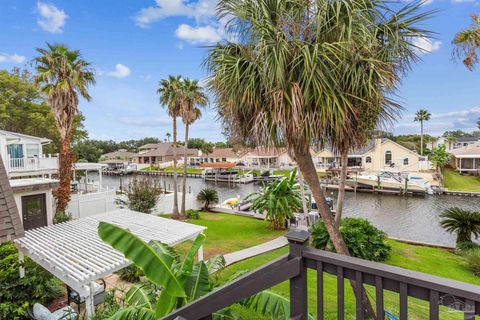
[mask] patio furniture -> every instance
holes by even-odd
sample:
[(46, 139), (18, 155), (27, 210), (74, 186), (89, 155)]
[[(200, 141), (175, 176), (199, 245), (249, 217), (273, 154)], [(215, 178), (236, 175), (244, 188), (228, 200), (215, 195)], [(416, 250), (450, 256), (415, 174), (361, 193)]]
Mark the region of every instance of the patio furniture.
[(33, 308), (27, 308), (27, 313), (29, 317), (33, 320), (75, 320), (78, 318), (78, 314), (74, 310), (74, 309), (69, 306), (59, 309), (54, 312), (50, 312), (48, 308), (39, 303), (35, 303)]
[[(102, 279), (98, 279), (102, 283), (93, 282), (93, 293), (94, 291), (93, 302), (94, 306), (97, 306), (105, 301), (106, 287), (106, 282)], [(80, 306), (86, 302), (86, 298), (81, 296), (79, 293), (67, 285), (67, 301), (69, 306), (73, 301), (77, 306), (77, 310), (80, 314)]]

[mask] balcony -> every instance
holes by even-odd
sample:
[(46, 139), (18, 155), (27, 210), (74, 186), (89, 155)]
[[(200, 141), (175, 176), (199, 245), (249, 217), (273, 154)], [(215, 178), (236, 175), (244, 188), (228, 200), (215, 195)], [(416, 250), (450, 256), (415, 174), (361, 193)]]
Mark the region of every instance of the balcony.
[(54, 157), (48, 156), (49, 157), (19, 158), (7, 158), (6, 168), (7, 172), (10, 176), (17, 176), (33, 174), (44, 174), (53, 173), (58, 170), (58, 157)]
[[(410, 307), (421, 304), (426, 315), (421, 319), (437, 320), (442, 319), (454, 319), (475, 320), (475, 316), (480, 315), (480, 287), (465, 283), (391, 266), (315, 249), (307, 246), (309, 233), (305, 231), (292, 231), (285, 236), (289, 239), (290, 253), (275, 260), (214, 291), (166, 316), (163, 320), (203, 320), (212, 319), (212, 314), (253, 295), (285, 281), (290, 282), (290, 319), (301, 320), (309, 320), (308, 305), (308, 294), (316, 294), (317, 319), (366, 319), (367, 310), (366, 297), (371, 301), (373, 311), (376, 320), (393, 319), (407, 320)], [(326, 276), (336, 278), (336, 315), (325, 314), (324, 296), (332, 293), (324, 291), (324, 280)], [(345, 296), (349, 289), (344, 287), (352, 285), (355, 298), (354, 314), (345, 314)], [(398, 298), (399, 314), (391, 315), (385, 308), (385, 298), (393, 296)], [(307, 269), (313, 269), (316, 274), (316, 288), (307, 288)]]

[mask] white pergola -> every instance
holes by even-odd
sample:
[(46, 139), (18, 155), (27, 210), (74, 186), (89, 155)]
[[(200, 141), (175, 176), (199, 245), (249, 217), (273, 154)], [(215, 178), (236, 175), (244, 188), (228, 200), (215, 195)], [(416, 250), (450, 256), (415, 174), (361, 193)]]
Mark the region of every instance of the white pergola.
[[(85, 300), (87, 318), (91, 317), (94, 311), (93, 298), (94, 293), (93, 289), (94, 281), (111, 274), (132, 263), (123, 255), (101, 240), (97, 233), (97, 229), (100, 221), (107, 222), (129, 230), (146, 242), (158, 241), (172, 246), (188, 240), (193, 240), (207, 228), (200, 226), (125, 209), (120, 209), (106, 213), (58, 224), (25, 231), (25, 236), (14, 240), (22, 259), (25, 254), (80, 294)], [(203, 250), (200, 248), (198, 255), (199, 260), (203, 259)]]

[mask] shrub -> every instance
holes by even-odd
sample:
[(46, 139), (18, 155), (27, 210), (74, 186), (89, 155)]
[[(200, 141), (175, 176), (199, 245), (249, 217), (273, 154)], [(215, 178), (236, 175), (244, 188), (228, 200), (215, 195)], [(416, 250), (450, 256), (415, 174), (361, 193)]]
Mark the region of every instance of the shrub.
[(95, 313), (91, 320), (101, 320), (108, 319), (121, 309), (126, 307), (124, 302), (125, 298), (125, 293), (122, 289), (114, 288), (107, 291), (105, 297), (105, 301), (101, 304), (95, 307)]
[(19, 278), (19, 270), (20, 264), (18, 258), (18, 252), (13, 243), (9, 242), (0, 245), (0, 319), (27, 319), (26, 307), (32, 305), (37, 302), (45, 305), (61, 295), (63, 291), (63, 287), (61, 282), (37, 264), (27, 257), (25, 257), (25, 278)]
[(117, 273), (122, 280), (127, 281), (133, 283), (139, 282), (140, 281), (140, 277), (143, 276), (143, 271), (133, 264), (130, 265), (117, 271)]
[(61, 212), (57, 212), (54, 217), (53, 223), (56, 224), (57, 224), (70, 221), (72, 220), (72, 215), (69, 213)]
[(186, 215), (187, 219), (191, 219), (196, 220), (200, 219), (200, 213), (196, 210), (190, 209), (186, 211)]
[[(368, 220), (359, 218), (346, 218), (341, 220), (340, 231), (352, 256), (366, 260), (379, 261), (383, 261), (387, 259), (392, 247), (386, 243), (386, 234), (372, 225)], [(312, 226), (312, 244), (315, 248), (324, 249), (329, 241), (329, 235), (325, 227), (324, 223), (321, 221)]]
[(472, 249), (467, 251), (463, 254), (466, 260), (468, 268), (472, 271), (475, 275), (480, 276), (480, 248), (475, 248), (477, 249)]
[(461, 254), (471, 250), (473, 250), (477, 248), (480, 248), (480, 245), (475, 243), (472, 241), (465, 241), (467, 242), (462, 242), (458, 243), (456, 247), (456, 251)]
[(119, 201), (128, 206), (129, 209), (145, 213), (151, 213), (152, 210), (156, 205), (162, 193), (162, 190), (159, 186), (157, 181), (153, 179), (149, 178), (145, 178), (139, 179), (135, 177), (131, 182), (127, 191), (126, 192), (127, 197), (127, 201)]

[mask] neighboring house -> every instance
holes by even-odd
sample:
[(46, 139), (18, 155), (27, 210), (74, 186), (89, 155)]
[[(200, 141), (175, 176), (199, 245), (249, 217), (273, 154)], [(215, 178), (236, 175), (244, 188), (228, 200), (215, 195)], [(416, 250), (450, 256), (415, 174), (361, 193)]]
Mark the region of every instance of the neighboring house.
[(464, 147), (455, 149), (450, 151), (453, 156), (452, 160), (452, 164), (457, 171), (461, 173), (480, 174), (480, 145), (473, 144)]
[(473, 145), (480, 145), (480, 137), (460, 137), (454, 138), (444, 137), (440, 137), (437, 141), (437, 146), (444, 145), (445, 145), (447, 151), (450, 152), (453, 150), (462, 148)]
[[(157, 144), (147, 144), (139, 148), (139, 152), (135, 156), (135, 162), (139, 164), (149, 164), (151, 165), (167, 163), (173, 161), (174, 158), (173, 153), (174, 149), (172, 143), (159, 143)], [(182, 160), (184, 155), (184, 150), (182, 146), (178, 146), (176, 151), (177, 155), (177, 160)], [(187, 156), (190, 157), (198, 156), (199, 153), (197, 149), (187, 149)]]
[(199, 165), (203, 163), (212, 163), (227, 162), (234, 163), (238, 164), (243, 162), (243, 158), (246, 152), (244, 151), (237, 151), (232, 148), (214, 148), (212, 152), (207, 154), (202, 154), (198, 156), (189, 158), (189, 165)]
[[(403, 171), (417, 171), (429, 168), (426, 161), (421, 161), (421, 156), (413, 150), (411, 150), (387, 138), (369, 140), (364, 147), (353, 150), (348, 154), (348, 166), (353, 167), (360, 168), (366, 171), (380, 171), (389, 168), (397, 169)], [(312, 155), (314, 162), (317, 168), (325, 169), (339, 166), (340, 162), (340, 156), (326, 148)]]
[(136, 158), (137, 154), (133, 152), (130, 152), (125, 149), (121, 149), (119, 150), (101, 155), (99, 163), (108, 165), (107, 170), (126, 170), (130, 167), (135, 166), (137, 165), (130, 165)]
[(277, 168), (294, 166), (295, 162), (289, 156), (286, 148), (278, 148), (278, 149), (262, 147), (256, 147), (258, 148), (251, 149), (244, 155), (244, 159), (246, 167), (261, 168)]
[(7, 173), (9, 177), (36, 176), (49, 175), (58, 171), (58, 158), (44, 155), (43, 152), (43, 146), (52, 142), (48, 139), (23, 134), (0, 130), (0, 155), (3, 160)]

